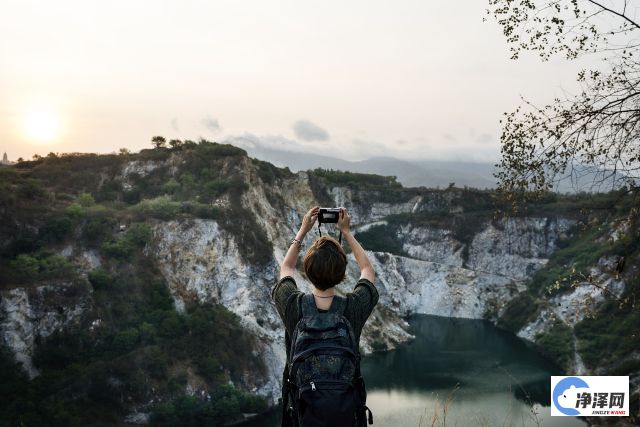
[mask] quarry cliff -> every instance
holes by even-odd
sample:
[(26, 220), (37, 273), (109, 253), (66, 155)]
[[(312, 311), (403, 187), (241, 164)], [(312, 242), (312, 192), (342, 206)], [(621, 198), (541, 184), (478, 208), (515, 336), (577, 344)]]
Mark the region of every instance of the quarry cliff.
[[(406, 319), (414, 313), (489, 320), (539, 345), (570, 372), (579, 373), (603, 372), (602, 364), (584, 360), (584, 321), (612, 296), (621, 301), (634, 283), (635, 260), (628, 257), (626, 269), (619, 269), (620, 257), (616, 250), (638, 229), (622, 213), (613, 219), (582, 213), (585, 202), (575, 195), (570, 201), (551, 198), (518, 215), (495, 215), (505, 207), (494, 192), (452, 187), (446, 189), (402, 188), (394, 178), (320, 170), (294, 173), (251, 158), (238, 148), (203, 141), (172, 149), (145, 150), (133, 155), (81, 155), (53, 156), (1, 169), (2, 277), (0, 292), (0, 336), (7, 365), (14, 362), (30, 379), (51, 378), (52, 373), (76, 374), (123, 397), (106, 408), (116, 418), (145, 424), (155, 405), (185, 395), (208, 399), (229, 385), (243, 396), (235, 412), (253, 412), (264, 408), (246, 396), (261, 396), (269, 406), (278, 400), (285, 357), (283, 328), (269, 296), (278, 274), (278, 266), (307, 209), (314, 205), (347, 207), (351, 211), (353, 232), (368, 252), (376, 270), (380, 301), (362, 333), (362, 352), (389, 350), (413, 338)], [(601, 243), (580, 268), (599, 281), (597, 287), (585, 278), (564, 282), (553, 256), (586, 241)], [(346, 278), (339, 291), (348, 293), (360, 274), (350, 253)], [(559, 333), (567, 334), (571, 342), (559, 349), (545, 341)], [(52, 387), (59, 402), (69, 398), (64, 388)], [(637, 360), (637, 350), (621, 352), (624, 361)], [(305, 290), (309, 285), (299, 272), (298, 285)], [(92, 387), (77, 392), (92, 397)], [(229, 342), (241, 342), (229, 352)], [(312, 243), (313, 231), (302, 246)]]

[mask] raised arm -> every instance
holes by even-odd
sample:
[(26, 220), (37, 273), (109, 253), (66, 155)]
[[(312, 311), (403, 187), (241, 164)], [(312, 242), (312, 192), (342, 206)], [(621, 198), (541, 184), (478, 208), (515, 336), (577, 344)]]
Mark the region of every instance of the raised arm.
[(306, 235), (312, 228), (317, 218), (319, 210), (319, 205), (310, 209), (305, 215), (299, 230), (294, 239), (291, 243), (280, 268), (279, 280), (287, 276), (293, 276), (302, 241)]
[(351, 233), (350, 228), (350, 216), (346, 208), (340, 208), (340, 218), (337, 225), (345, 239), (348, 243), (360, 268), (361, 274), (360, 278), (368, 279), (373, 284), (375, 280), (375, 272), (363, 248)]

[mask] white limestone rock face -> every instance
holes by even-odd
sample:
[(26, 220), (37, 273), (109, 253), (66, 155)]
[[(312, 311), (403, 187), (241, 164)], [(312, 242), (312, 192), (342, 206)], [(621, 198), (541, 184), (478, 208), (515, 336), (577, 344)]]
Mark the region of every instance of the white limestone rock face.
[(276, 272), (276, 267), (273, 263), (260, 269), (244, 263), (240, 255), (235, 239), (222, 231), (216, 221), (197, 219), (182, 222), (170, 221), (156, 224), (153, 228), (153, 242), (145, 247), (145, 252), (157, 259), (160, 269), (168, 284), (170, 292), (179, 310), (184, 310), (185, 304), (191, 302), (212, 302), (221, 304), (240, 317), (242, 325), (257, 337), (260, 347), (260, 351), (269, 371), (266, 378), (256, 378), (258, 394), (276, 398), (279, 388), (279, 382), (284, 364), (284, 341), (279, 318), (270, 298), (270, 292)]
[(91, 306), (86, 290), (67, 284), (57, 284), (40, 286), (31, 289), (23, 288), (16, 288), (0, 292), (0, 336), (3, 341), (14, 353), (16, 360), (22, 364), (29, 377), (33, 378), (40, 374), (32, 362), (32, 358), (37, 338), (46, 338), (54, 332), (65, 328), (79, 320), (81, 315)]
[(442, 316), (481, 319), (490, 301), (497, 300), (503, 301), (512, 299), (519, 291), (523, 284), (506, 277), (443, 264), (397, 256), (385, 253), (375, 253), (372, 259), (377, 273), (377, 284), (380, 294), (380, 303), (394, 311), (399, 316), (406, 316), (412, 314), (428, 314)]
[(540, 268), (545, 265), (556, 246), (556, 242), (561, 234), (568, 232), (575, 223), (575, 221), (568, 219), (537, 218), (528, 217), (524, 218), (511, 218), (493, 223), (488, 223), (485, 229), (475, 235), (469, 249), (469, 254), (466, 267), (473, 270), (489, 272), (521, 280), (529, 278)]
[(463, 257), (464, 244), (455, 239), (451, 230), (432, 227), (414, 227), (410, 225), (401, 228), (401, 236), (403, 244), (403, 250), (412, 258), (453, 266), (462, 267), (464, 262)]
[(183, 161), (181, 157), (178, 153), (172, 153), (166, 161), (142, 160), (135, 160), (125, 163), (116, 179), (122, 182), (124, 189), (128, 191), (133, 187), (131, 176), (135, 174), (141, 177), (145, 177), (155, 170), (161, 167), (168, 166), (170, 175), (174, 175), (177, 171), (179, 166)]

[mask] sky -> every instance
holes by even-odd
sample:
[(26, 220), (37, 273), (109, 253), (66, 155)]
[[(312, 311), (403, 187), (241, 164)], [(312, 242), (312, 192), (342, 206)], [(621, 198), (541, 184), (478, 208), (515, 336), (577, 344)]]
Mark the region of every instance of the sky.
[(531, 53), (514, 62), (499, 25), (486, 14), (487, 0), (317, 1), (295, 0), (184, 0), (70, 1), (2, 0), (0, 19), (0, 152), (7, 152), (10, 160), (55, 152), (115, 152), (124, 147), (132, 151), (151, 147), (151, 136), (262, 145), (270, 148), (317, 153), (356, 161), (376, 156), (390, 156), (405, 159), (433, 159), (495, 162), (499, 157), (500, 117), (520, 105), (521, 96), (541, 105), (566, 92), (576, 92), (575, 75), (589, 60), (565, 61), (560, 59), (542, 63)]

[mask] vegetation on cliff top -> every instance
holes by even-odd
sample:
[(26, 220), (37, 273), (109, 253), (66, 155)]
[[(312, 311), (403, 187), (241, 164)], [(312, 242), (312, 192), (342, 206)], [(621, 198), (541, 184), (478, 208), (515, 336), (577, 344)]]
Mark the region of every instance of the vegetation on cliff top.
[[(252, 183), (252, 167), (260, 179), (272, 184), (291, 173), (287, 170), (275, 168), (263, 162), (249, 162), (244, 149), (202, 140), (197, 143), (190, 141), (174, 143), (170, 149), (162, 145), (154, 149), (142, 150), (138, 153), (107, 154), (73, 153), (59, 155), (52, 153), (45, 157), (35, 156), (33, 160), (19, 162), (14, 168), (0, 168), (0, 198), (7, 207), (0, 215), (21, 211), (20, 223), (32, 224), (39, 228), (42, 222), (50, 222), (54, 240), (59, 237), (55, 233), (66, 234), (68, 228), (87, 218), (75, 217), (64, 209), (75, 209), (69, 203), (84, 194), (91, 198), (99, 205), (88, 213), (93, 217), (103, 216), (102, 222), (115, 221), (123, 224), (151, 219), (166, 220), (193, 217), (216, 219), (224, 229), (242, 243), (238, 245), (241, 255), (247, 263), (262, 264), (271, 261), (272, 246), (254, 213), (242, 204), (242, 196)], [(17, 234), (20, 242), (30, 241), (36, 245), (43, 233), (27, 228), (16, 230), (20, 225), (8, 220), (4, 222), (6, 234)], [(22, 205), (28, 207), (28, 213), (21, 210)]]

